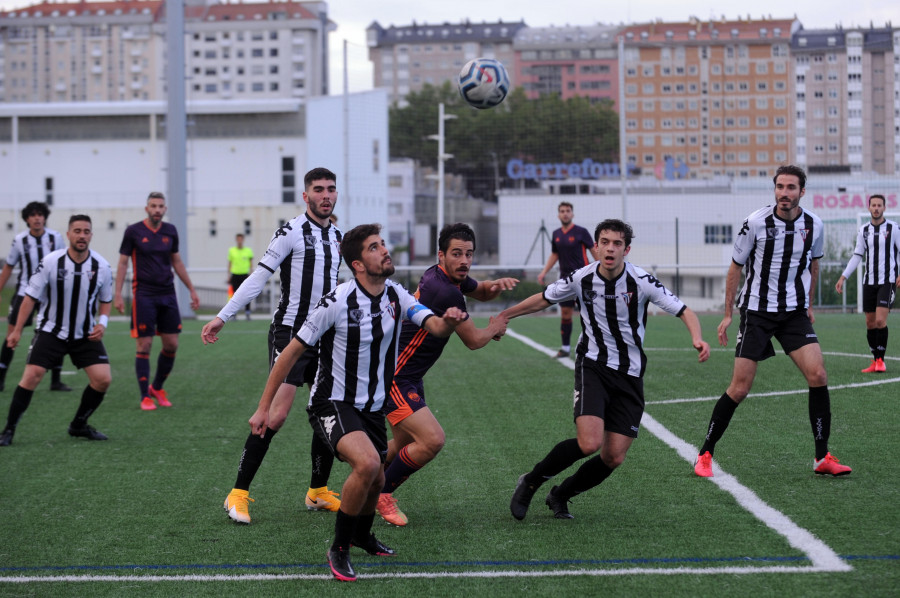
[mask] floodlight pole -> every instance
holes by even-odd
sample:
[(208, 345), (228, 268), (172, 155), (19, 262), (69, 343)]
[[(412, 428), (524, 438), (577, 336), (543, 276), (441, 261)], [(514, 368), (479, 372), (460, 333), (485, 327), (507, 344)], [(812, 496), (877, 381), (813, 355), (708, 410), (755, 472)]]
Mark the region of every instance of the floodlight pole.
[(445, 121), (457, 118), (457, 116), (452, 114), (445, 114), (444, 109), (444, 103), (439, 103), (438, 135), (429, 135), (427, 139), (438, 140), (437, 184), (437, 234), (439, 234), (444, 225), (444, 198), (445, 192), (444, 165), (445, 161), (453, 157), (453, 155), (445, 153)]
[[(167, 200), (169, 207), (169, 220), (182, 235), (179, 247), (179, 254), (186, 268), (190, 266), (189, 251), (189, 237), (188, 222), (186, 133), (187, 124), (185, 98), (184, 39), (184, 0), (170, 0), (166, 5), (166, 38), (167, 60), (166, 68), (167, 92), (166, 132), (167, 150)], [(176, 278), (177, 298), (181, 317), (193, 317), (195, 312), (191, 309), (190, 298), (187, 289), (180, 280)]]
[(628, 168), (626, 148), (626, 135), (625, 84), (625, 73), (626, 63), (624, 49), (624, 38), (620, 36), (618, 39), (618, 55), (619, 117), (619, 154), (620, 170), (621, 204), (622, 220), (627, 222), (628, 218), (627, 213), (627, 180)]

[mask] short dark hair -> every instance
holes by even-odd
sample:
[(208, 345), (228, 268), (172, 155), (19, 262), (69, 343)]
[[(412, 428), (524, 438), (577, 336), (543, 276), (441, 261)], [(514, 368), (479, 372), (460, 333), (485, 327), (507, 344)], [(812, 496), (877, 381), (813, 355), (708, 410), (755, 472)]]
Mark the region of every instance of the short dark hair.
[(382, 228), (380, 224), (376, 223), (368, 224), (358, 225), (346, 233), (343, 237), (340, 246), (342, 256), (346, 263), (350, 265), (355, 277), (355, 270), (352, 269), (352, 261), (361, 260), (364, 248), (363, 246), (366, 239), (370, 236), (379, 234)]
[(92, 220), (91, 220), (90, 216), (83, 214), (76, 214), (69, 217), (69, 227), (73, 223), (79, 221), (85, 221), (92, 224)]
[(30, 216), (35, 214), (42, 215), (46, 219), (50, 216), (50, 211), (48, 205), (42, 202), (32, 201), (23, 208), (21, 212), (22, 219), (27, 222), (27, 220)]
[(599, 237), (602, 231), (607, 230), (624, 234), (625, 247), (629, 247), (634, 236), (632, 227), (627, 223), (618, 219), (606, 219), (598, 224), (595, 230), (594, 237), (595, 243), (599, 241)]
[(883, 194), (873, 194), (869, 197), (868, 201), (868, 205), (871, 205), (871, 200), (877, 198), (882, 200), (882, 203), (886, 205), (886, 200)]
[(802, 168), (794, 165), (782, 165), (777, 169), (774, 177), (773, 178), (773, 183), (777, 185), (777, 178), (781, 175), (793, 175), (798, 177), (799, 181), (799, 185), (801, 189), (805, 189), (806, 178), (806, 174)]
[(472, 243), (474, 250), (475, 246), (475, 234), (471, 227), (464, 223), (447, 224), (441, 231), (439, 237), (439, 251), (446, 253), (449, 247), (451, 240), (455, 239)]
[(167, 201), (166, 200), (164, 193), (159, 191), (153, 191), (148, 194), (147, 201), (151, 199), (162, 199), (163, 201)]
[(313, 181), (325, 179), (336, 182), (336, 175), (325, 167), (316, 167), (306, 173), (304, 177), (304, 189), (308, 189), (312, 185)]
[(564, 201), (560, 202), (557, 209), (561, 208), (565, 206), (568, 207), (574, 211), (574, 209), (573, 204), (567, 201)]

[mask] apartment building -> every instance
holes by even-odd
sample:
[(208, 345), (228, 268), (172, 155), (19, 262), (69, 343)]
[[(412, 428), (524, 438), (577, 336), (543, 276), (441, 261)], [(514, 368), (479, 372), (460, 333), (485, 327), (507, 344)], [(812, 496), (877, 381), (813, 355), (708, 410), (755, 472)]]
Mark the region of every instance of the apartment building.
[(374, 87), (388, 89), (390, 101), (403, 105), (407, 94), (421, 90), (426, 83), (439, 86), (446, 81), (455, 82), (457, 76), (466, 62), (477, 57), (495, 58), (506, 65), (510, 75), (512, 87), (517, 85), (515, 73), (510, 67), (514, 62), (513, 41), (517, 33), (526, 26), (524, 22), (506, 23), (502, 22), (477, 24), (467, 21), (457, 24), (418, 24), (383, 27), (376, 20), (367, 29), (367, 42), (369, 49), (369, 58), (373, 66)]
[(890, 27), (870, 28), (864, 29), (798, 30), (793, 38), (791, 46), (795, 75), (796, 154), (798, 163), (813, 172), (894, 174), (900, 172), (900, 66), (897, 50), (900, 46), (900, 31), (895, 32)]
[(792, 102), (790, 49), (792, 33), (800, 26), (796, 20), (766, 20), (706, 21), (693, 19), (682, 23), (651, 23), (624, 27), (618, 34), (624, 36), (625, 103), (627, 158), (630, 164), (644, 171), (651, 170), (660, 178), (707, 178), (722, 175), (738, 178), (771, 177), (777, 165), (793, 160)]
[(618, 84), (617, 27), (601, 25), (592, 26), (528, 27), (520, 29), (513, 40), (513, 47), (516, 55), (514, 66), (518, 86), (522, 87), (529, 99), (536, 99), (540, 96), (554, 94), (560, 96), (563, 100), (578, 96), (588, 97), (594, 100), (610, 99), (618, 110), (619, 88)]
[[(45, 102), (145, 101), (165, 99), (166, 16), (163, 0), (120, 0), (109, 2), (44, 2), (17, 10), (0, 12), (0, 102), (20, 103)], [(185, 54), (188, 100), (304, 98), (327, 94), (327, 34), (336, 27), (328, 19), (326, 2), (306, 2), (220, 3), (189, 0), (185, 2)]]

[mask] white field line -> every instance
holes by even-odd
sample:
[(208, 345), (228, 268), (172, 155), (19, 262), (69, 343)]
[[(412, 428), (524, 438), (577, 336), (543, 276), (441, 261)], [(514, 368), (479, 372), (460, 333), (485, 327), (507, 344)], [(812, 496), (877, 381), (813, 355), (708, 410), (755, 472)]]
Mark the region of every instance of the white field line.
[[(796, 525), (787, 516), (766, 504), (753, 491), (739, 483), (735, 477), (724, 472), (714, 461), (713, 465), (714, 477), (708, 478), (724, 491), (732, 495), (740, 505), (771, 529), (785, 538), (790, 545), (806, 554), (815, 569), (822, 571), (849, 571), (853, 568), (841, 559), (833, 550), (807, 530)], [(676, 451), (684, 459), (692, 465), (698, 453), (698, 449), (675, 435), (645, 412), (642, 418), (643, 427)], [(508, 329), (506, 334), (533, 347), (541, 347), (537, 343)], [(574, 362), (570, 359), (562, 359), (561, 363), (570, 369), (574, 369)], [(544, 347), (541, 352), (553, 354), (551, 350)]]
[[(824, 569), (807, 566), (788, 566), (732, 567), (691, 568), (684, 567), (666, 568), (580, 569), (543, 570), (439, 571), (429, 572), (406, 572), (358, 573), (358, 580), (377, 579), (389, 579), (498, 578), (590, 576), (598, 577), (636, 575), (682, 575), (785, 573), (821, 573)], [(241, 575), (72, 575), (37, 577), (26, 576), (10, 577), (0, 577), (0, 583), (4, 583), (89, 582), (170, 582), (174, 581), (193, 582), (207, 582), (266, 581), (270, 580), (289, 581), (327, 581), (333, 578), (330, 574), (248, 574)]]

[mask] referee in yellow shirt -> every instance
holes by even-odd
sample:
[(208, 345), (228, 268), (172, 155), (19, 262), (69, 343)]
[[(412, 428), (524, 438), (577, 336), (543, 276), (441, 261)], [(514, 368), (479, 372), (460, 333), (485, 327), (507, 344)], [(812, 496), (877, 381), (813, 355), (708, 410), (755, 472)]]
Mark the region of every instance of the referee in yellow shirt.
[[(235, 236), (236, 242), (236, 246), (230, 247), (228, 253), (229, 293), (229, 300), (247, 278), (252, 269), (253, 253), (252, 249), (248, 247), (244, 247), (244, 235), (239, 233)], [(246, 319), (249, 320), (251, 313), (250, 302), (245, 307), (245, 311)]]

